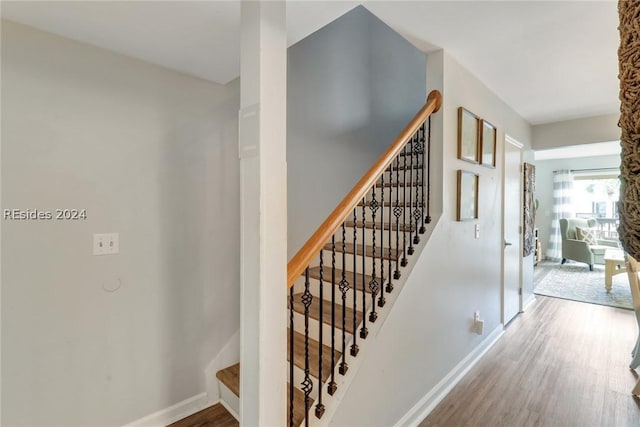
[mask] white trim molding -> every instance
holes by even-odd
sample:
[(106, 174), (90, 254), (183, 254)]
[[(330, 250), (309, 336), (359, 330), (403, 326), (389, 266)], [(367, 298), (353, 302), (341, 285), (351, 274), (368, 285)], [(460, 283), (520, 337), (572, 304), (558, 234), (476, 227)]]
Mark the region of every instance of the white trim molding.
[(412, 427), (416, 426), (425, 419), (430, 412), (440, 403), (453, 388), (477, 363), (486, 353), (499, 339), (504, 333), (504, 326), (501, 324), (488, 335), (486, 339), (453, 368), (444, 378), (423, 397), (396, 423), (394, 427)]
[(193, 414), (212, 405), (207, 402), (207, 393), (201, 393), (169, 407), (148, 415), (125, 425), (122, 427), (163, 427)]

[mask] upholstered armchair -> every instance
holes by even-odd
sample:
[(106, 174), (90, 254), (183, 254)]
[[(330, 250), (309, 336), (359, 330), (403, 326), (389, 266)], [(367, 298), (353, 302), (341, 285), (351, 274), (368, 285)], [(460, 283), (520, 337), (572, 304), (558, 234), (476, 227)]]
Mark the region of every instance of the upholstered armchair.
[(569, 259), (588, 264), (591, 271), (593, 271), (593, 264), (604, 264), (604, 254), (607, 249), (618, 248), (618, 241), (597, 239), (593, 245), (584, 240), (578, 240), (576, 227), (581, 227), (584, 229), (592, 229), (596, 227), (597, 223), (596, 219), (589, 219), (569, 218), (569, 219), (559, 219), (562, 245), (562, 265)]

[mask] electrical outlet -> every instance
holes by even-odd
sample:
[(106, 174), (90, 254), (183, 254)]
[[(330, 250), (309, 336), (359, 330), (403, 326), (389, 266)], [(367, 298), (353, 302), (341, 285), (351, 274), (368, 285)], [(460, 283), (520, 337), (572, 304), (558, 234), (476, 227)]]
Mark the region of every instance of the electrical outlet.
[(480, 312), (478, 311), (477, 310), (474, 314), (474, 322), (478, 322), (480, 319)]
[(105, 233), (103, 234), (93, 234), (93, 255), (104, 255), (115, 254), (119, 253), (119, 233)]

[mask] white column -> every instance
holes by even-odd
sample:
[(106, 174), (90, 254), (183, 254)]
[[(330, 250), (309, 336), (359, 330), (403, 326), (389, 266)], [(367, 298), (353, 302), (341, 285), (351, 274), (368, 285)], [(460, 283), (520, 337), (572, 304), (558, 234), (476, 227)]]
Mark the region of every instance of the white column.
[(286, 282), (287, 245), (286, 116), (286, 65), (287, 55), (285, 1), (241, 1), (241, 107), (239, 115), (239, 142), (241, 193), (241, 316), (240, 358), (241, 366), (240, 391), (240, 422), (242, 426), (286, 426), (286, 388), (287, 378), (286, 361), (287, 293)]

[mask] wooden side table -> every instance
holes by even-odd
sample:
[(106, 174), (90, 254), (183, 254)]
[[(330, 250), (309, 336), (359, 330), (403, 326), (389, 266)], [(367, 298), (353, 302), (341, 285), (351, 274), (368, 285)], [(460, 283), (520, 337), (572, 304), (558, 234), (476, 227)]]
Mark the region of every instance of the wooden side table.
[(617, 274), (626, 273), (625, 262), (623, 251), (616, 249), (607, 249), (604, 254), (605, 268), (605, 288), (607, 293), (611, 291), (612, 285), (612, 277)]

